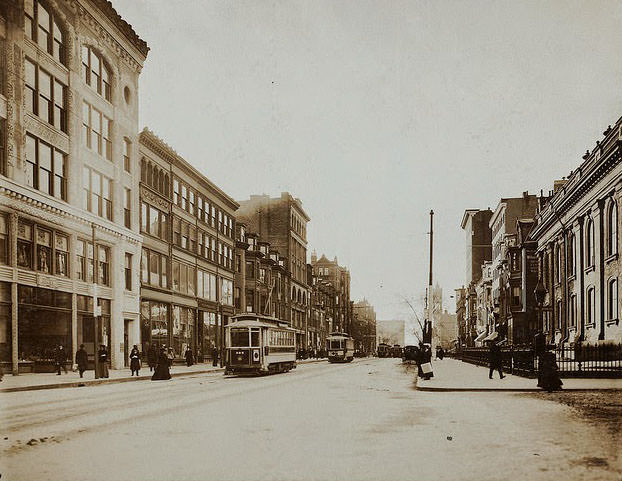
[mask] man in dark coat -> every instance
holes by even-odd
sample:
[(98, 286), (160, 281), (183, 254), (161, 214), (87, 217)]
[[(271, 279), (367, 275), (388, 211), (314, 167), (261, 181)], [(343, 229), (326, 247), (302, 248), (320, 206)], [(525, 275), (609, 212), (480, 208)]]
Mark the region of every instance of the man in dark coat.
[(190, 346), (188, 346), (185, 353), (185, 358), (187, 366), (188, 367), (192, 366), (194, 363), (194, 358), (192, 350)]
[(215, 368), (218, 364), (218, 360), (219, 354), (217, 347), (214, 345), (213, 344), (211, 351), (212, 360), (212, 364)]
[(495, 369), (498, 370), (500, 378), (503, 379), (504, 377), (502, 370), (502, 355), (501, 350), (499, 346), (496, 342), (491, 342), (489, 353), (489, 379), (493, 379), (493, 373)]
[[(432, 352), (430, 344), (424, 342), (423, 349), (420, 354), (421, 358), (421, 364), (425, 364), (427, 363), (431, 364), (432, 356)], [(427, 380), (433, 377), (433, 373), (425, 373), (422, 369), (423, 379)]]
[(84, 347), (84, 344), (81, 344), (79, 348), (76, 352), (75, 359), (79, 372), (80, 378), (82, 378), (84, 372), (87, 368), (88, 364), (88, 355)]
[(148, 351), (147, 358), (148, 364), (151, 372), (152, 371), (153, 371), (157, 363), (158, 357), (158, 352), (156, 348), (155, 344), (152, 343)]
[(61, 375), (61, 366), (64, 371), (67, 375), (66, 360), (67, 362), (67, 354), (64, 349), (62, 345), (59, 345), (55, 353), (55, 361), (57, 369), (57, 375)]
[(137, 345), (134, 345), (129, 355), (130, 361), (130, 367), (132, 377), (136, 372), (136, 376), (139, 376), (139, 372), (141, 365), (140, 366), (141, 355), (138, 349)]
[(169, 358), (168, 358), (166, 346), (163, 345), (160, 351), (154, 373), (151, 379), (154, 380), (167, 380), (171, 379), (170, 371)]
[(108, 354), (107, 347), (102, 344), (99, 349), (97, 354), (98, 356), (99, 378), (109, 378), (108, 361)]

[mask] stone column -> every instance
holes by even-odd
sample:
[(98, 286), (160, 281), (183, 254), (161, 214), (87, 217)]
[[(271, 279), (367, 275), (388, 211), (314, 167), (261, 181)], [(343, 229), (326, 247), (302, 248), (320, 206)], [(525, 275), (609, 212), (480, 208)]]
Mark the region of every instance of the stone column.
[(18, 296), (17, 243), (18, 217), (17, 213), (13, 212), (9, 216), (10, 250), (10, 263), (13, 272), (13, 276), (11, 286), (11, 335), (12, 345), (11, 349), (12, 375), (19, 375), (19, 361), (18, 324)]

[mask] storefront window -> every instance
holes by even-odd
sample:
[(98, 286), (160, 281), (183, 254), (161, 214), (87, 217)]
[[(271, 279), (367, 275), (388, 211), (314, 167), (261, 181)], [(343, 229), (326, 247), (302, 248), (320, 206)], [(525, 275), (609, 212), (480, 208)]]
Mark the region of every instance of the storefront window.
[(11, 359), (11, 348), (12, 344), (11, 337), (11, 306), (10, 283), (0, 283), (0, 362), (9, 362)]
[(37, 228), (37, 270), (44, 273), (51, 273), (51, 244), (52, 232), (39, 228)]
[(215, 312), (199, 311), (199, 328), (200, 330), (199, 335), (201, 347), (200, 348), (204, 358), (212, 359), (212, 348), (219, 346), (219, 332), (217, 322), (217, 317)]
[(68, 237), (55, 233), (55, 274), (63, 276), (68, 276), (68, 247), (69, 243), (68, 241)]
[(144, 353), (148, 352), (150, 344), (154, 344), (158, 347), (164, 344), (168, 344), (168, 304), (152, 301), (141, 301), (141, 325), (142, 347)]
[(19, 355), (21, 359), (32, 360), (52, 360), (54, 352), (58, 345), (63, 345), (69, 354), (71, 347), (71, 294), (45, 289), (23, 286), (19, 286), (18, 293), (19, 305), (18, 331)]
[(173, 347), (176, 357), (184, 356), (186, 350), (188, 346), (194, 347), (193, 343), (194, 335), (194, 310), (189, 308), (178, 306), (173, 306), (173, 313), (172, 317), (173, 325)]

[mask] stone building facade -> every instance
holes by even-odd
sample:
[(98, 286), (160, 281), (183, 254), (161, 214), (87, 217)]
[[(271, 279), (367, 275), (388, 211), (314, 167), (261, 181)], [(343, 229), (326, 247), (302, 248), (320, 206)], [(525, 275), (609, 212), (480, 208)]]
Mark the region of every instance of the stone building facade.
[(579, 341), (590, 344), (609, 342), (622, 342), (622, 326), (620, 322), (620, 293), (619, 280), (622, 273), (622, 261), (620, 257), (620, 206), (622, 202), (622, 118), (607, 128), (592, 150), (584, 155), (582, 163), (556, 189), (548, 203), (539, 212), (529, 238), (536, 242), (539, 267), (538, 275), (546, 291), (543, 305), (539, 307), (540, 320), (537, 327), (547, 335), (548, 342), (572, 344)]
[(347, 268), (340, 266), (336, 257), (332, 261), (328, 259), (323, 255), (318, 259), (314, 251), (311, 257), (311, 264), (318, 278), (319, 282), (331, 286), (334, 290), (334, 311), (332, 317), (332, 327), (334, 331), (351, 333), (352, 325), (352, 307), (350, 299), (350, 274)]
[(376, 343), (376, 313), (373, 305), (366, 299), (364, 298), (360, 301), (353, 303), (352, 337), (353, 336), (358, 349), (365, 353), (370, 354), (375, 353), (377, 348)]
[(151, 345), (159, 346), (163, 344), (172, 347), (177, 358), (182, 358), (189, 346), (200, 360), (211, 358), (213, 348), (223, 349), (223, 327), (234, 313), (234, 269), (236, 245), (234, 213), (238, 206), (236, 202), (150, 131), (146, 129), (140, 133), (140, 231), (144, 239), (141, 255), (141, 335), (142, 351), (146, 352)]
[(139, 272), (140, 246), (138, 199), (138, 80), (149, 48), (106, 0), (6, 0), (0, 4), (0, 230), (0, 359), (12, 372), (49, 369), (54, 348), (61, 344), (71, 356), (83, 342), (92, 360), (96, 345), (104, 344), (109, 350), (113, 367), (123, 367), (129, 346), (139, 340)]

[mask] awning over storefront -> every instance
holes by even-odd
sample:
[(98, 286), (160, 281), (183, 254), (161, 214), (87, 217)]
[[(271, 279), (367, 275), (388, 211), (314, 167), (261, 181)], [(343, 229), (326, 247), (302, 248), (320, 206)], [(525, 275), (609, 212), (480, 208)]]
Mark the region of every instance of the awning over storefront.
[(483, 342), (493, 341), (497, 339), (499, 336), (498, 332), (495, 331), (483, 339)]
[(482, 342), (485, 336), (486, 337), (488, 332), (484, 331), (478, 335), (475, 339), (474, 342)]

